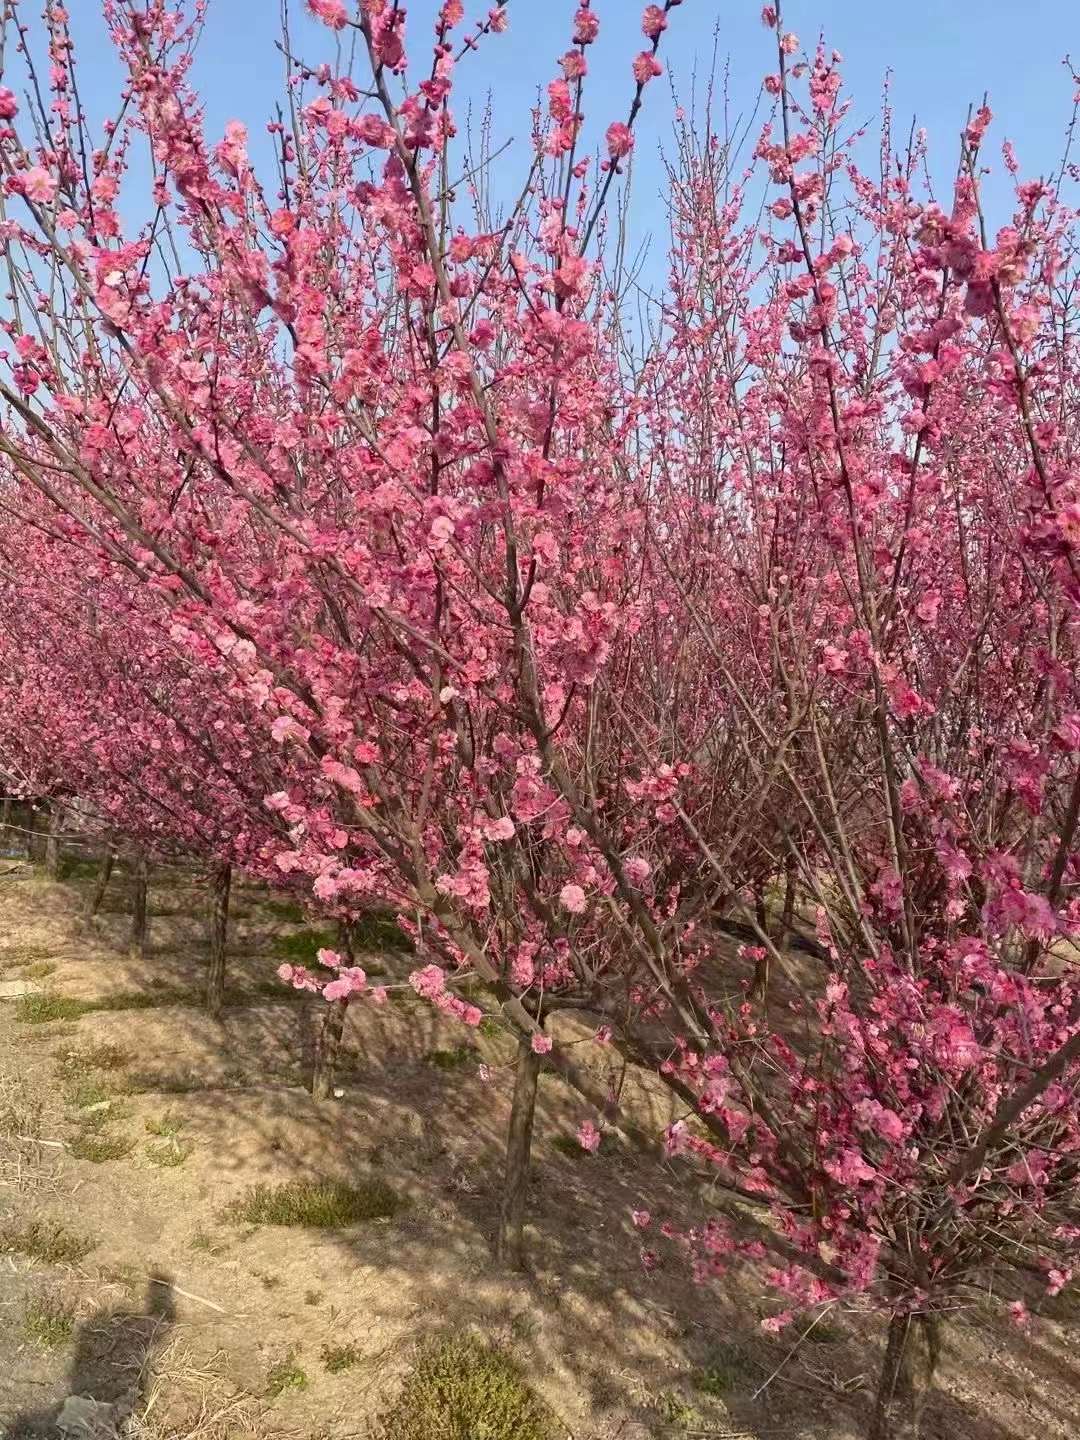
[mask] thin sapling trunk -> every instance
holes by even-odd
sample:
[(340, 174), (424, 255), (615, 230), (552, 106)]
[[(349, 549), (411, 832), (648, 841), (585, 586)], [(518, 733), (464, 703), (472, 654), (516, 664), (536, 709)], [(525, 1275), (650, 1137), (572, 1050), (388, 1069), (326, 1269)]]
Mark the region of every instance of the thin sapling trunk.
[(135, 861), (130, 944), (130, 953), (137, 958), (145, 958), (148, 935), (148, 868), (145, 853), (140, 851)]
[(230, 864), (219, 864), (212, 872), (210, 886), (209, 917), (209, 950), (206, 986), (206, 1007), (209, 1014), (215, 1017), (219, 1015), (224, 1005), (229, 909), (232, 870)]
[(519, 1042), (515, 1087), (507, 1139), (505, 1176), (496, 1252), (500, 1260), (517, 1269), (524, 1269), (526, 1264), (524, 1237), (524, 1227), (532, 1138), (541, 1056), (533, 1051), (530, 1038), (523, 1035)]

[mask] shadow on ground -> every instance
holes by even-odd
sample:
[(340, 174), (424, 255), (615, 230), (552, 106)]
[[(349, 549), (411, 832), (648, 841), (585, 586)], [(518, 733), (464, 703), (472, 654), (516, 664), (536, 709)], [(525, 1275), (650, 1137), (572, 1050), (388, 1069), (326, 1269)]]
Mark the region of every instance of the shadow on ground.
[(66, 1399), (36, 1412), (25, 1412), (16, 1416), (5, 1434), (5, 1440), (20, 1440), (44, 1436), (77, 1436), (84, 1440), (106, 1440), (122, 1432), (127, 1422), (141, 1407), (155, 1358), (167, 1340), (177, 1314), (170, 1276), (156, 1273), (148, 1278), (143, 1304), (137, 1309), (122, 1307), (94, 1312), (79, 1324), (74, 1335), (72, 1357), (66, 1380)]

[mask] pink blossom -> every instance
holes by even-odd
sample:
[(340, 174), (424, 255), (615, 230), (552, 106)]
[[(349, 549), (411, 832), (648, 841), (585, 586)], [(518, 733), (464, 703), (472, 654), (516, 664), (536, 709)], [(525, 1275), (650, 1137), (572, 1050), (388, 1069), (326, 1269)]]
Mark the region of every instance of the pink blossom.
[(335, 979), (327, 984), (323, 990), (324, 999), (330, 1001), (343, 999), (352, 994), (363, 990), (366, 986), (366, 974), (360, 967), (351, 967), (341, 970)]
[(632, 72), (635, 80), (638, 85), (644, 86), (652, 79), (663, 73), (663, 66), (655, 56), (643, 50), (635, 58), (632, 65)]
[(628, 126), (622, 122), (614, 122), (608, 128), (606, 135), (606, 140), (608, 152), (612, 160), (616, 161), (629, 155), (634, 146), (634, 137)]
[(651, 1223), (651, 1213), (647, 1210), (632, 1210), (631, 1215), (632, 1221), (634, 1226), (639, 1229), (645, 1229), (649, 1227)]
[(580, 885), (570, 883), (564, 886), (560, 892), (559, 899), (563, 908), (574, 914), (580, 914), (585, 911), (587, 904), (586, 893)]
[(42, 167), (36, 166), (25, 172), (21, 177), (22, 189), (27, 198), (37, 203), (48, 204), (54, 199), (58, 188), (56, 178)]
[(18, 111), (18, 102), (14, 92), (5, 87), (0, 86), (0, 120), (9, 120), (15, 117)]
[(573, 40), (576, 45), (585, 45), (593, 43), (599, 34), (600, 22), (596, 13), (583, 4), (575, 14)]
[(601, 1141), (601, 1134), (591, 1122), (584, 1121), (577, 1132), (579, 1142), (582, 1148), (589, 1153), (595, 1153), (599, 1148)]
[(852, 1185), (873, 1180), (877, 1174), (876, 1169), (866, 1161), (860, 1151), (851, 1147), (845, 1147), (836, 1151), (823, 1162), (825, 1170), (839, 1183), (845, 1185)]
[(503, 816), (496, 819), (486, 821), (483, 827), (483, 832), (486, 839), (493, 842), (505, 841), (514, 838), (515, 828), (513, 820), (508, 816)]
[(663, 9), (659, 4), (648, 4), (645, 9), (642, 21), (642, 30), (647, 37), (654, 40), (658, 39), (667, 27), (668, 21)]
[(348, 23), (348, 15), (343, 0), (308, 0), (308, 7), (313, 15), (327, 25), (336, 30), (344, 29)]
[(433, 999), (443, 993), (445, 989), (445, 975), (438, 965), (430, 965), (422, 969), (414, 971), (409, 975), (409, 981), (416, 993), (424, 998)]
[(638, 887), (643, 886), (648, 880), (652, 870), (650, 863), (642, 857), (631, 857), (624, 862), (624, 872), (630, 883)]
[(550, 1053), (553, 1047), (553, 1042), (550, 1036), (537, 1032), (533, 1032), (531, 1039), (531, 1048), (533, 1052), (538, 1055), (542, 1055)]

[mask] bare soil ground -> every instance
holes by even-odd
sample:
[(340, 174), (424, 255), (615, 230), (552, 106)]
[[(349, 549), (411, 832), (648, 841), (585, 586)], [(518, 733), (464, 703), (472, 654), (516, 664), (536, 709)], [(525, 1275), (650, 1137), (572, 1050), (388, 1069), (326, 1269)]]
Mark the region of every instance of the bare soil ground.
[[(276, 996), (268, 986), (282, 939), (297, 930), (254, 886), (235, 893), (228, 1008), (215, 1023), (197, 1005), (203, 966), (202, 894), (192, 877), (172, 871), (154, 886), (151, 953), (142, 961), (127, 958), (122, 875), (99, 922), (82, 919), (90, 876), (50, 885), (33, 868), (6, 861), (0, 883), (0, 1435), (52, 1434), (62, 1401), (73, 1394), (112, 1404), (122, 1432), (152, 1440), (225, 1440), (232, 1436), (363, 1437), (391, 1400), (424, 1337), (471, 1329), (511, 1353), (569, 1440), (710, 1436), (732, 1440), (856, 1440), (864, 1431), (882, 1339), (876, 1320), (832, 1314), (806, 1337), (764, 1335), (759, 1322), (773, 1307), (740, 1279), (718, 1288), (696, 1288), (674, 1247), (648, 1275), (629, 1211), (640, 1206), (687, 1226), (708, 1214), (708, 1194), (688, 1194), (684, 1176), (615, 1147), (590, 1158), (567, 1142), (587, 1112), (556, 1078), (541, 1080), (530, 1213), (531, 1274), (507, 1276), (491, 1258), (513, 1049), (502, 1033), (469, 1034), (414, 999), (351, 1007), (338, 1099), (318, 1105), (306, 1092), (319, 1002)], [(926, 1424), (927, 1440), (1067, 1440), (1080, 1434), (1080, 1366), (1076, 1354), (1076, 1304), (1049, 1301), (1030, 1336), (1013, 1331), (987, 1303), (960, 1312), (947, 1332), (944, 1375)], [(385, 1181), (405, 1202), (395, 1217), (332, 1231), (248, 1225), (228, 1213), (253, 1184), (319, 1178)], [(130, 1007), (132, 991), (151, 995), (144, 1008), (101, 1009), (44, 1024), (27, 1024), (19, 990)], [(27, 1228), (58, 1223), (87, 1243), (82, 1257), (26, 1253)], [(631, 1078), (637, 1117), (657, 1127), (672, 1118), (666, 1094), (639, 1075)], [(408, 956), (380, 955), (391, 983), (409, 971)], [(582, 1033), (582, 1054), (598, 1068), (613, 1062)]]

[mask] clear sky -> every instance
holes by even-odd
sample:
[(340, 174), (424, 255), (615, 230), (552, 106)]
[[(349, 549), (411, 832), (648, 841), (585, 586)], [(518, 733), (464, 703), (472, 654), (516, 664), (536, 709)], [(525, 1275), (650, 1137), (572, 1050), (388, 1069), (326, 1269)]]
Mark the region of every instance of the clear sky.
[[(854, 115), (876, 127), (885, 72), (891, 70), (895, 132), (905, 134), (913, 116), (929, 131), (936, 175), (946, 177), (955, 169), (957, 141), (969, 105), (988, 93), (996, 117), (992, 139), (1012, 138), (1026, 176), (1044, 174), (1058, 167), (1074, 88), (1062, 60), (1071, 47), (1080, 64), (1080, 0), (786, 0), (785, 23), (811, 49), (819, 32), (845, 56), (845, 84), (856, 99)], [(278, 0), (210, 0), (210, 19), (195, 73), (206, 102), (211, 133), (219, 133), (228, 118), (244, 119), (252, 132), (253, 150), (281, 86), (282, 61), (273, 44), (278, 37)], [(536, 89), (553, 76), (556, 59), (567, 47), (574, 0), (509, 0), (509, 33), (491, 38), (463, 65), (462, 89), (481, 105), (489, 90), (494, 101), (496, 139), (526, 142)], [(772, 36), (760, 25), (760, 0), (686, 0), (673, 14), (663, 53), (671, 76), (687, 98), (695, 68), (702, 78), (710, 70), (715, 36), (720, 64), (730, 58), (732, 112), (752, 111), (764, 75), (776, 67)], [(628, 63), (643, 43), (638, 23), (644, 0), (593, 0), (604, 28), (590, 55), (589, 122), (601, 130), (613, 119), (625, 117), (632, 89)], [(637, 237), (655, 220), (662, 231), (663, 215), (655, 203), (663, 182), (656, 151), (672, 120), (667, 76), (651, 85), (639, 129), (635, 204)], [(81, 43), (83, 100), (96, 112), (116, 83), (100, 21), (99, 0), (69, 0), (75, 34)], [(292, 0), (296, 49), (306, 61), (333, 57), (334, 37), (303, 14), (303, 0)], [(413, 53), (419, 54), (438, 0), (407, 2)], [(500, 158), (496, 183), (509, 193), (527, 163), (523, 148)], [(484, 14), (490, 0), (466, 0), (467, 15)], [(1004, 203), (1005, 191), (991, 187), (990, 202)]]

